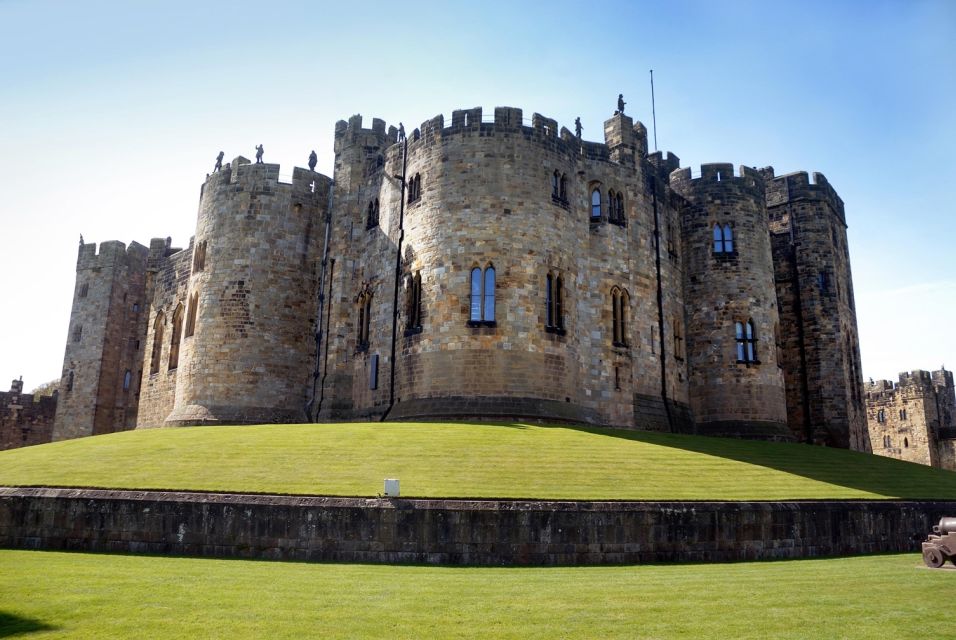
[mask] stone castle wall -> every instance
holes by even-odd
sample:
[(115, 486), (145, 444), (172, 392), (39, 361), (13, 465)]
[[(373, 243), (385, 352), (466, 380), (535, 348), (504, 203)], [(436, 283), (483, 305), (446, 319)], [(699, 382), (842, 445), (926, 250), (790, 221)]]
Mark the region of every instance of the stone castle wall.
[(128, 248), (122, 243), (113, 241), (100, 244), (98, 254), (96, 244), (80, 244), (77, 265), (77, 276), (63, 366), (53, 437), (58, 440), (109, 432), (131, 428), (138, 407), (132, 380), (142, 356), (143, 327), (141, 319), (147, 301), (146, 274), (148, 250), (134, 241)]
[(193, 261), (195, 246), (193, 242), (185, 249), (172, 248), (163, 240), (153, 240), (151, 244), (151, 255), (148, 272), (149, 287), (151, 291), (150, 303), (144, 314), (143, 362), (140, 371), (140, 391), (139, 410), (136, 420), (137, 427), (161, 427), (166, 418), (173, 410), (179, 363), (184, 361), (183, 354), (189, 342), (183, 330), (180, 336), (179, 359), (174, 367), (171, 361), (173, 346), (173, 326), (178, 313), (182, 313), (182, 323), (186, 322), (185, 316), (188, 305), (188, 283)]
[[(406, 175), (421, 178), (422, 194), (404, 209), (403, 274), (398, 313), (400, 361), (396, 373), (397, 399), (391, 418), (460, 414), (549, 417), (634, 426), (635, 398), (660, 396), (653, 211), (636, 149), (646, 149), (646, 134), (621, 114), (605, 124), (616, 162), (604, 146), (589, 148), (565, 131), (559, 136), (554, 122), (535, 114), (531, 128), (523, 125), (520, 109), (498, 108), (492, 122), (482, 122), (481, 109), (456, 112), (449, 127), (440, 116), (411, 135)], [(337, 322), (347, 330), (332, 333), (330, 348), (338, 369), (332, 388), (352, 392), (329, 403), (329, 417), (379, 416), (387, 404), (394, 267), (401, 202), (401, 182), (390, 177), (402, 174), (402, 148), (386, 135), (382, 120), (366, 131), (355, 118), (338, 129), (333, 252), (353, 268), (340, 269), (337, 257), (334, 287), (340, 290)], [(471, 272), (496, 270), (495, 321), (471, 322)], [(683, 318), (677, 238), (662, 274), (667, 280), (665, 306), (669, 318)], [(616, 286), (629, 297), (625, 339), (615, 345), (610, 332), (593, 330), (612, 324), (610, 294)], [(368, 346), (345, 338), (361, 316), (356, 309), (366, 289), (375, 300)], [(547, 323), (546, 277), (562, 280), (561, 322)], [(421, 277), (423, 306), (420, 331), (408, 325), (409, 288), (416, 274)], [(687, 405), (686, 384), (677, 361), (669, 397)], [(623, 194), (624, 224), (612, 223), (608, 198), (611, 192)], [(591, 220), (590, 197), (595, 188), (602, 193), (602, 217)], [(369, 228), (366, 219), (369, 202), (380, 203), (380, 224)], [(565, 195), (554, 197), (551, 180), (555, 172), (566, 178)], [(369, 389), (370, 364), (379, 355), (379, 389)], [(371, 153), (382, 153), (383, 168), (368, 173), (366, 158)], [(676, 208), (663, 198), (659, 215), (677, 220)]]
[[(692, 179), (690, 168), (671, 173), (671, 186), (689, 201), (683, 210), (683, 232), (685, 243), (685, 294), (690, 302), (686, 308), (691, 407), (700, 432), (716, 435), (762, 435), (787, 439), (785, 398), (782, 373), (778, 366), (775, 345), (778, 321), (763, 179), (756, 171), (741, 166), (737, 177), (731, 164), (702, 165), (700, 178)], [(727, 250), (715, 248), (715, 227), (719, 226), (722, 234), (729, 224), (733, 244)], [(746, 338), (748, 322), (753, 324), (755, 353), (748, 352), (746, 343), (741, 354), (741, 338)]]
[(952, 372), (944, 370), (930, 372), (918, 370), (900, 374), (898, 384), (884, 379), (866, 384), (866, 404), (869, 438), (872, 450), (875, 454), (956, 471), (956, 396)]
[(781, 310), (780, 350), (786, 376), (789, 425), (797, 439), (868, 451), (858, 336), (843, 203), (822, 174), (815, 173), (812, 183), (805, 171), (776, 177), (771, 167), (761, 171), (767, 181), (767, 200), (770, 222), (778, 302)]
[[(137, 268), (112, 275), (143, 295), (145, 312), (116, 324), (110, 303), (114, 288), (99, 275), (94, 306), (74, 305), (91, 322), (107, 317), (101, 334), (134, 335), (138, 349), (114, 358), (105, 338), (95, 337), (82, 356), (68, 344), (64, 376), (82, 361), (91, 380), (108, 379), (110, 415), (123, 426), (238, 422), (455, 417), (536, 418), (674, 431), (811, 440), (863, 449), (847, 399), (860, 376), (842, 203), (821, 175), (814, 185), (745, 168), (735, 177), (731, 165), (704, 165), (702, 178), (692, 179), (673, 154), (648, 153), (646, 127), (619, 112), (604, 123), (604, 142), (585, 142), (540, 113), (526, 119), (521, 109), (498, 106), (493, 114), (470, 108), (426, 121), (404, 140), (379, 118), (366, 130), (359, 115), (336, 124), (334, 180), (297, 167), (289, 184), (280, 181), (278, 164), (251, 164), (241, 157), (206, 179), (195, 237), (184, 252), (155, 241), (148, 252), (140, 246)], [(801, 285), (825, 261), (837, 291), (833, 305), (795, 304), (782, 235), (798, 217), (817, 262), (794, 261)], [(495, 272), (494, 317), (472, 319), (472, 273)], [(81, 421), (100, 404), (98, 385), (64, 410), (65, 437), (95, 432)], [(735, 323), (754, 322), (758, 358), (739, 362)], [(733, 226), (736, 246), (732, 255), (716, 257), (711, 226), (718, 221)], [(121, 386), (127, 368), (139, 382), (132, 394)], [(820, 355), (836, 347), (847, 357), (830, 362)], [(793, 343), (794, 327), (806, 325), (807, 341)], [(82, 250), (77, 285), (90, 269)], [(835, 234), (828, 245), (814, 224)], [(548, 278), (553, 284), (549, 314)]]
[(591, 502), (376, 499), (37, 488), (0, 488), (0, 547), (14, 548), (281, 559), (285, 560), (480, 565), (546, 565), (763, 560), (914, 551), (931, 527), (956, 507), (954, 502), (914, 501), (708, 502)]
[(58, 393), (54, 392), (53, 396), (42, 396), (36, 399), (33, 394), (23, 393), (23, 383), (22, 379), (12, 381), (10, 392), (0, 392), (0, 450), (4, 450), (51, 442)]

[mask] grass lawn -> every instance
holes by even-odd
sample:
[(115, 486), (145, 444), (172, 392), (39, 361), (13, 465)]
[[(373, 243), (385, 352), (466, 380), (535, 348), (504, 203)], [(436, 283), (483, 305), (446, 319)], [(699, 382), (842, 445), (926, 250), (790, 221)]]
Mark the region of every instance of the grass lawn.
[(475, 637), (512, 638), (879, 638), (953, 638), (952, 620), (948, 613), (956, 593), (956, 570), (925, 570), (917, 554), (758, 563), (555, 568), (466, 568), (321, 564), (56, 553), (0, 550), (0, 638), (24, 631), (23, 638), (318, 638), (341, 637), (422, 638)]
[(382, 491), (384, 477), (400, 478), (403, 497), (454, 497), (653, 500), (730, 500), (931, 498), (956, 500), (956, 473), (850, 451), (798, 445), (593, 428), (551, 427), (516, 424), (419, 423), (349, 423), (345, 424), (182, 428), (131, 431), (0, 452), (0, 485), (32, 485), (199, 490), (357, 496), (374, 496)]

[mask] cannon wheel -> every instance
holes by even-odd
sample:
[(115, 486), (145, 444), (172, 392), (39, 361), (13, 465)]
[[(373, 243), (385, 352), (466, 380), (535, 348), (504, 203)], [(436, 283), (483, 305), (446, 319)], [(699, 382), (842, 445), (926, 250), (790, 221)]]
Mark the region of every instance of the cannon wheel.
[(923, 558), (926, 565), (931, 568), (939, 568), (944, 564), (946, 559), (940, 549), (936, 548), (930, 548), (923, 551)]

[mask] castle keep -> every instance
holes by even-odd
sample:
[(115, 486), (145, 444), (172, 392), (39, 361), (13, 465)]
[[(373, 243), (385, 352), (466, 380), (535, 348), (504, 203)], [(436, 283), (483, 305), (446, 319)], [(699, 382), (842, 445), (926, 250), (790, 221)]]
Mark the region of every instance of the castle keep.
[(942, 370), (930, 372), (919, 370), (900, 374), (898, 384), (885, 380), (871, 381), (865, 386), (869, 435), (874, 453), (885, 456), (956, 471), (956, 393), (952, 371)]
[(61, 439), (141, 426), (456, 417), (536, 418), (679, 432), (803, 441), (869, 450), (843, 201), (823, 176), (717, 164), (682, 170), (675, 154), (648, 153), (646, 127), (619, 112), (604, 123), (604, 142), (587, 142), (539, 113), (526, 120), (520, 108), (498, 107), (489, 115), (476, 107), (426, 121), (407, 136), (377, 118), (365, 129), (361, 115), (336, 123), (334, 178), (296, 167), (289, 181), (279, 180), (280, 166), (237, 158), (205, 179), (195, 237), (181, 250), (166, 240), (126, 247), (117, 242), (81, 245), (54, 438)]

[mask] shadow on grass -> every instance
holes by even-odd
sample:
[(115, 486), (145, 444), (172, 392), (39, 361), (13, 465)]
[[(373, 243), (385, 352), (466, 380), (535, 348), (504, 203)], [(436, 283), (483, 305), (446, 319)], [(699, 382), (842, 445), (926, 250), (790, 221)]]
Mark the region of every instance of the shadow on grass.
[(11, 637), (44, 631), (55, 630), (57, 627), (45, 623), (34, 619), (23, 617), (0, 610), (0, 638), (6, 638)]
[(927, 466), (860, 452), (802, 444), (768, 442), (727, 438), (572, 425), (561, 425), (569, 429), (635, 441), (733, 460), (772, 469), (826, 483), (868, 492), (890, 499), (897, 498), (947, 500), (956, 500), (956, 473)]

